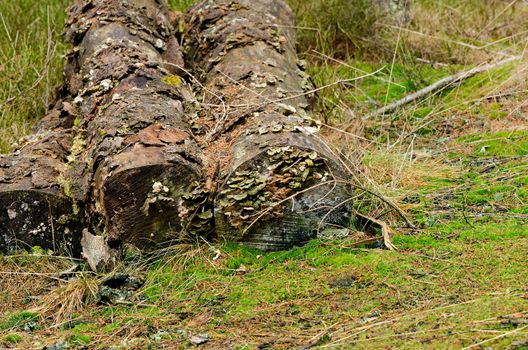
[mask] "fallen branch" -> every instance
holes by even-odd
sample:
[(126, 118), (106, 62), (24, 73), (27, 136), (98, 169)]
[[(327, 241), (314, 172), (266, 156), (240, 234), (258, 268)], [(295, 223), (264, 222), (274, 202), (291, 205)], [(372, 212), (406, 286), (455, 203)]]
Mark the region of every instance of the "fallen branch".
[(397, 101), (391, 103), (369, 114), (364, 118), (369, 118), (390, 113), (407, 104), (450, 85), (462, 82), (477, 74), (489, 71), (490, 70), (507, 64), (522, 58), (522, 56), (513, 56), (503, 60), (466, 70), (444, 78), (428, 86)]

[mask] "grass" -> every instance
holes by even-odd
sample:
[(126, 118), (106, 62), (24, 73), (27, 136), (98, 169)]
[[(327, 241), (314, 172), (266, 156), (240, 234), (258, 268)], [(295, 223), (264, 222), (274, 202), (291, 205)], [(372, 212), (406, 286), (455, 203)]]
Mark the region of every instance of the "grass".
[[(332, 241), (315, 239), (305, 246), (283, 252), (265, 253), (229, 243), (177, 246), (146, 257), (131, 251), (126, 262), (117, 268), (146, 282), (118, 304), (98, 303), (98, 288), (107, 275), (90, 274), (82, 262), (65, 259), (37, 250), (17, 256), (0, 256), (0, 348), (28, 348), (63, 343), (79, 348), (189, 348), (191, 337), (207, 333), (209, 339), (203, 348), (264, 349), (289, 349), (305, 346), (322, 349), (364, 349), (397, 348), (414, 349), (463, 348), (526, 349), (528, 345), (528, 270), (525, 257), (528, 250), (528, 171), (527, 153), (528, 145), (526, 61), (521, 60), (437, 92), (386, 116), (365, 117), (369, 112), (467, 67), (502, 57), (500, 53), (523, 54), (526, 43), (526, 6), (521, 2), (463, 0), (416, 0), (410, 23), (399, 29), (378, 13), (364, 7), (365, 1), (288, 1), (299, 17), (299, 46), (317, 86), (332, 85), (319, 92), (316, 114), (328, 127), (324, 133), (349, 161), (356, 181), (401, 208), (417, 227), (410, 230), (390, 206), (365, 192), (358, 191), (356, 209), (387, 221), (397, 233), (393, 240), (398, 252), (357, 245), (354, 236)], [(43, 80), (33, 88), (49, 52), (32, 41), (47, 42), (49, 24), (54, 39), (59, 34), (66, 2), (46, 1), (31, 5), (26, 1), (0, 3), (0, 12), (12, 37), (19, 32), (17, 41), (0, 36), (0, 54), (16, 60), (0, 60), (0, 100), (18, 96), (1, 114), (1, 150), (8, 150), (10, 142), (28, 131), (32, 121), (43, 113), (55, 86), (60, 83), (61, 43), (57, 46)], [(81, 264), (80, 272), (69, 282), (55, 276), (75, 264)], [(185, 10), (193, 1), (172, 0), (172, 9)]]
[[(285, 252), (265, 254), (231, 244), (214, 247), (193, 248), (184, 257), (167, 254), (154, 260), (145, 268), (129, 265), (121, 268), (135, 274), (144, 274), (147, 283), (131, 298), (132, 305), (98, 306), (94, 305), (60, 326), (54, 334), (47, 337), (49, 344), (63, 339), (81, 341), (93, 348), (123, 344), (130, 340), (141, 346), (182, 348), (188, 345), (188, 335), (206, 333), (210, 336), (209, 346), (253, 349), (266, 344), (273, 348), (290, 348), (315, 341), (332, 348), (343, 346), (358, 348), (398, 347), (417, 348), (462, 347), (517, 328), (506, 317), (516, 313), (522, 318), (527, 307), (525, 279), (519, 278), (527, 273), (524, 264), (528, 238), (517, 226), (497, 228), (495, 224), (471, 229), (461, 229), (461, 235), (454, 239), (439, 239), (425, 234), (396, 237), (395, 241), (401, 252), (347, 248), (348, 241), (331, 242), (313, 241), (304, 247)], [(8, 334), (18, 333), (22, 346), (42, 339), (41, 329), (49, 320), (42, 320), (40, 328), (28, 329), (18, 326), (36, 316), (22, 312), (8, 317)], [(520, 334), (492, 343), (499, 347), (508, 346), (527, 333)], [(221, 252), (220, 259), (213, 260), (217, 248)]]
[(65, 17), (65, 8), (69, 2), (68, 0), (42, 0), (36, 5), (34, 1), (22, 0), (18, 1), (0, 1), (0, 153), (7, 152), (13, 143), (30, 132), (32, 124), (43, 115), (54, 98), (54, 91), (61, 81), (62, 77), (61, 70), (65, 48), (60, 38)]

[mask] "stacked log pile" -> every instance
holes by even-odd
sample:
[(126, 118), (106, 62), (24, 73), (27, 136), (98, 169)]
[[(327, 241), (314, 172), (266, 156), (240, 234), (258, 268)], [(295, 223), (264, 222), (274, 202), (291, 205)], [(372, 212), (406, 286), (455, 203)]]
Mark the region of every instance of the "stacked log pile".
[[(82, 229), (87, 243), (92, 231), (112, 249), (129, 243), (143, 250), (151, 250), (174, 242), (194, 240), (199, 236), (210, 238), (214, 222), (217, 236), (267, 250), (283, 249), (306, 242), (324, 227), (347, 224), (350, 214), (349, 189), (341, 162), (320, 137), (318, 123), (309, 117), (312, 85), (296, 55), (293, 13), (282, 0), (228, 0), (202, 1), (189, 11), (185, 36), (187, 69), (183, 68), (183, 54), (170, 23), (166, 2), (157, 0), (76, 0), (70, 11), (66, 27), (67, 39), (74, 46), (65, 69), (65, 87), (62, 99), (37, 128), (37, 133), (15, 152), (0, 158), (0, 251), (13, 250), (19, 241), (28, 246), (37, 245), (57, 251), (78, 254)], [(201, 99), (197, 100), (187, 82), (192, 82)]]

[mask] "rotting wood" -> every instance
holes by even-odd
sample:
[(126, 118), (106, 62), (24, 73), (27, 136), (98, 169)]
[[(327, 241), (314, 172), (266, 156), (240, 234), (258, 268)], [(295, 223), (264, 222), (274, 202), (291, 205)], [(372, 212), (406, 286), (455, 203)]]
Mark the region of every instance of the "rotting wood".
[(184, 239), (185, 233), (208, 233), (212, 211), (205, 208), (207, 193), (204, 188), (199, 148), (194, 140), (188, 123), (194, 112), (195, 102), (191, 92), (173, 68), (174, 64), (181, 64), (181, 52), (173, 37), (166, 2), (153, 0), (132, 0), (110, 1), (77, 1), (70, 9), (67, 25), (67, 38), (74, 46), (67, 68), (69, 78), (67, 82), (68, 92), (75, 97), (79, 118), (74, 129), (74, 145), (69, 160), (73, 199), (85, 203), (93, 231), (105, 236), (112, 248), (126, 242), (147, 250), (159, 248), (163, 244)]
[(60, 101), (38, 125), (39, 132), (24, 139), (14, 152), (8, 155), (0, 155), (0, 252), (12, 252), (19, 249), (26, 249), (36, 246), (59, 253), (78, 256), (80, 252), (80, 237), (79, 232), (82, 216), (78, 209), (64, 191), (65, 183), (66, 162), (72, 145), (72, 136), (70, 131), (59, 126), (66, 125), (68, 120), (72, 121), (69, 111), (71, 106), (66, 102)]
[(97, 236), (93, 235), (85, 228), (82, 233), (82, 238), (81, 242), (83, 251), (82, 256), (93, 271), (105, 271), (112, 270), (115, 266), (118, 259), (118, 250), (110, 248), (105, 240), (103, 236)]
[(289, 7), (282, 0), (218, 0), (201, 2), (190, 10), (187, 28), (187, 57), (198, 79), (202, 82), (203, 108), (193, 127), (209, 153), (208, 167), (213, 168), (216, 161), (220, 163), (220, 185), (215, 200), (215, 219), (216, 231), (221, 238), (241, 241), (248, 245), (267, 250), (284, 249), (307, 242), (316, 235), (318, 228), (347, 225), (351, 212), (350, 189), (342, 180), (348, 178), (343, 165), (319, 136), (319, 124), (308, 116), (312, 96), (307, 93), (313, 88), (310, 79), (303, 69), (303, 62), (298, 60), (295, 45), (295, 19)]
[[(89, 241), (97, 243), (98, 251), (110, 251), (124, 243), (149, 251), (174, 241), (195, 239), (197, 235), (207, 236), (212, 227), (213, 210), (208, 205), (209, 192), (217, 191), (215, 213), (219, 235), (265, 249), (283, 249), (306, 242), (321, 228), (348, 224), (351, 209), (350, 192), (343, 165), (319, 135), (319, 124), (309, 117), (311, 82), (295, 52), (294, 16), (286, 4), (280, 0), (203, 2), (192, 9), (188, 35), (199, 44), (189, 46), (195, 71), (200, 71), (204, 96), (202, 110), (182, 77), (182, 53), (173, 35), (165, 2), (156, 0), (77, 0), (70, 9), (66, 36), (73, 46), (65, 70), (64, 102), (38, 125), (38, 133), (15, 154), (0, 157), (0, 205), (7, 208), (0, 218), (11, 225), (0, 239), (0, 249), (11, 249), (18, 236), (12, 223), (23, 217), (12, 205), (22, 200), (20, 188), (28, 189), (35, 203), (49, 203), (26, 211), (30, 220), (20, 221), (22, 232), (41, 236), (22, 238), (23, 243), (57, 249), (57, 240), (67, 233), (71, 213), (85, 215), (94, 236), (85, 235), (85, 253), (89, 255)], [(79, 251), (81, 235), (77, 234), (69, 245)], [(204, 159), (208, 177), (206, 182), (203, 172)], [(213, 188), (216, 180), (221, 181), (219, 189)]]

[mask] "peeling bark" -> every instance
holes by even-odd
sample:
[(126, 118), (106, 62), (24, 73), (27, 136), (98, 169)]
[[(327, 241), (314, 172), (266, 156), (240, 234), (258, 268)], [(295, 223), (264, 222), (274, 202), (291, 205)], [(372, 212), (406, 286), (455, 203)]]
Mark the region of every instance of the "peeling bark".
[(221, 185), (215, 200), (215, 221), (217, 233), (223, 238), (241, 241), (248, 245), (267, 250), (285, 249), (305, 242), (314, 237), (319, 229), (334, 225), (347, 225), (350, 214), (350, 188), (341, 181), (347, 177), (341, 163), (318, 135), (319, 125), (308, 116), (312, 87), (309, 76), (303, 70), (303, 62), (298, 60), (295, 47), (295, 19), (289, 7), (282, 0), (209, 0), (201, 2), (190, 10), (187, 37), (187, 59), (203, 84), (203, 109), (194, 127), (209, 152), (209, 168), (212, 162), (220, 162)]
[(118, 251), (110, 248), (105, 240), (103, 236), (94, 236), (85, 228), (82, 233), (82, 238), (81, 242), (82, 246), (82, 255), (90, 267), (94, 271), (110, 271), (115, 267), (118, 260)]
[(193, 138), (188, 121), (194, 115), (195, 103), (192, 93), (170, 64), (182, 59), (179, 47), (170, 39), (171, 29), (165, 2), (152, 0), (133, 0), (109, 1), (79, 1), (71, 8), (67, 31), (70, 42), (75, 45), (67, 70), (71, 78), (67, 82), (69, 91), (75, 98), (80, 117), (75, 129), (74, 148), (70, 157), (73, 199), (86, 204), (95, 231), (104, 235), (112, 246), (128, 242), (142, 249), (154, 249), (167, 242), (184, 239), (187, 232), (208, 232), (210, 217), (202, 204), (203, 196), (195, 191), (203, 182), (199, 148)]

